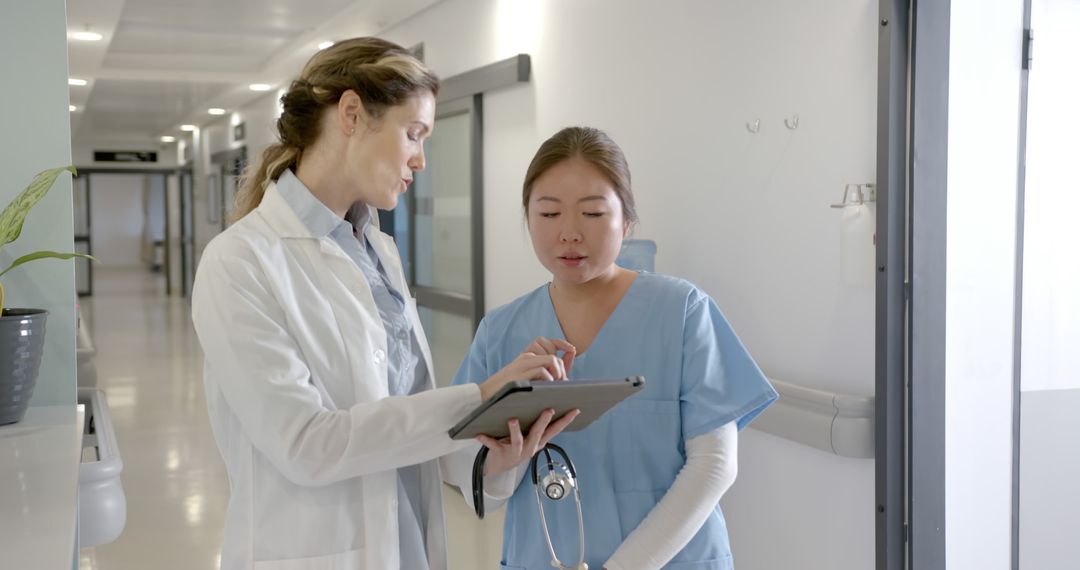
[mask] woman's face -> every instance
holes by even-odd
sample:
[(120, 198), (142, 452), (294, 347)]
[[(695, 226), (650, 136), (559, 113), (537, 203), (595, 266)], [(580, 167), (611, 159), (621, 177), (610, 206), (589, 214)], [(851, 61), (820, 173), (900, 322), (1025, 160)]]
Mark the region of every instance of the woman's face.
[(347, 179), (356, 184), (359, 201), (383, 210), (394, 209), (400, 197), (412, 181), (414, 172), (423, 170), (425, 166), (423, 143), (431, 133), (434, 119), (435, 99), (432, 93), (424, 91), (411, 97), (401, 104), (387, 109), (379, 120), (370, 120), (365, 113), (354, 131), (348, 138), (345, 168), (348, 174)]
[(612, 273), (615, 269), (614, 263), (628, 230), (628, 225), (624, 219), (622, 204), (612, 185), (600, 171), (580, 158), (570, 158), (551, 167), (534, 182), (529, 200), (527, 218), (534, 250), (539, 260), (553, 275), (556, 282), (571, 284), (581, 284)]

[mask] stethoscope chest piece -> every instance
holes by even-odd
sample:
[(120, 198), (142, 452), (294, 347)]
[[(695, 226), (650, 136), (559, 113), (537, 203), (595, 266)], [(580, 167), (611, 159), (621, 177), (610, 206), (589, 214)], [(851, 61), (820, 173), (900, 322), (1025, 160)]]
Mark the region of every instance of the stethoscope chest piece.
[(563, 499), (567, 494), (568, 490), (574, 489), (576, 485), (575, 479), (567, 472), (566, 467), (561, 464), (553, 464), (548, 474), (544, 476), (540, 483), (545, 495), (550, 499), (556, 501)]
[[(560, 446), (550, 443), (531, 458), (530, 465), (535, 496), (545, 540), (551, 559), (551, 566), (560, 570), (588, 570), (588, 565), (585, 561), (585, 542), (582, 506), (575, 468), (568, 455)], [(578, 561), (574, 566), (565, 565), (559, 560), (554, 550), (546, 520), (541, 492), (550, 500), (559, 501), (571, 494), (573, 495), (577, 514), (579, 542), (579, 552)], [(484, 519), (483, 468), (488, 449), (483, 446), (478, 453), (474, 462), (472, 475), (474, 507), (479, 518)], [(546, 471), (542, 478), (540, 475), (540, 463)], [(560, 457), (561, 461), (553, 458), (551, 451)], [(545, 460), (539, 460), (542, 454)]]
[[(551, 566), (560, 570), (587, 570), (588, 566), (585, 562), (585, 545), (584, 528), (580, 492), (577, 482), (576, 471), (567, 453), (558, 445), (549, 443), (533, 457), (530, 466), (536, 500), (546, 543), (551, 557)], [(577, 564), (571, 566), (563, 564), (556, 555), (549, 532), (540, 490), (549, 500), (558, 501), (573, 493), (577, 513), (579, 536), (579, 555)], [(539, 474), (539, 466), (541, 462), (546, 472), (542, 478)], [(560, 457), (561, 461), (554, 459), (551, 454), (552, 450)], [(545, 459), (541, 460), (542, 455)]]

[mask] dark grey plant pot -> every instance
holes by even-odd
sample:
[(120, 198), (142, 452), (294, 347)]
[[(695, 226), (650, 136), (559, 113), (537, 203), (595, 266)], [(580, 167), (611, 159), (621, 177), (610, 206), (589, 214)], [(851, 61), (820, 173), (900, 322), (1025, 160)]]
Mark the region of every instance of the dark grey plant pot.
[(26, 413), (36, 382), (42, 358), (47, 311), (39, 309), (4, 309), (0, 318), (0, 425), (14, 423), (20, 421)]

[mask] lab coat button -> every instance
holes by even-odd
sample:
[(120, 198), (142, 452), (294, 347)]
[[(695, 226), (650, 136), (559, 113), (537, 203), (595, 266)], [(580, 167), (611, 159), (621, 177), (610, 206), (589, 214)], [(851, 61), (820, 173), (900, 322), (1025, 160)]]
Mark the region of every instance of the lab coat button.
[(382, 362), (385, 357), (385, 352), (381, 349), (376, 349), (373, 354), (374, 358), (376, 362)]

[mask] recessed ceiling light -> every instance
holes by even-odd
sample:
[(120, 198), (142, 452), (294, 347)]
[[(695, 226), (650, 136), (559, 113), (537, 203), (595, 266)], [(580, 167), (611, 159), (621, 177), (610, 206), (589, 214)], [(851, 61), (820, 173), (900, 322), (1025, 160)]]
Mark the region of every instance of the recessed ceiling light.
[(180, 126), (180, 129), (183, 131), (189, 132), (197, 130), (198, 126), (189, 124), (185, 124)]
[(211, 115), (224, 115), (226, 112), (226, 110), (221, 108), (209, 108), (207, 112)]
[(69, 78), (68, 82), (70, 86), (84, 86), (88, 84), (88, 81), (84, 79)]
[(78, 106), (69, 104), (69, 112), (73, 112), (77, 111), (77, 107)]
[(176, 141), (175, 137), (171, 136), (162, 136), (160, 140), (164, 143), (171, 143)]
[(77, 40), (84, 41), (99, 41), (103, 39), (102, 35), (98, 33), (87, 31), (83, 31), (81, 32), (76, 32), (72, 34), (72, 38)]
[(273, 87), (268, 84), (259, 83), (249, 84), (249, 89), (253, 91), (269, 91)]
[(334, 41), (325, 41), (318, 44), (318, 48), (319, 50), (323, 50), (328, 48), (334, 45)]

